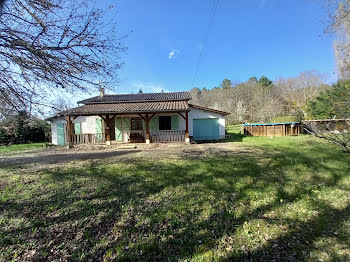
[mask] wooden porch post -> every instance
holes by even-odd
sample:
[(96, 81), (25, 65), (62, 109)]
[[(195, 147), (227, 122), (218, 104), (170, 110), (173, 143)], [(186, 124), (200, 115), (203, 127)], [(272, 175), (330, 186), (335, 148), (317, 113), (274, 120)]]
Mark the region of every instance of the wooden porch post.
[(150, 143), (150, 139), (149, 126), (149, 120), (148, 115), (147, 113), (145, 117), (146, 129), (146, 144), (149, 144)]
[(68, 139), (67, 138), (68, 143), (67, 147), (70, 148), (72, 148), (73, 145), (72, 140), (72, 123), (70, 117), (71, 116), (66, 116), (67, 126), (66, 125), (67, 129), (67, 133)]
[(185, 142), (188, 143), (190, 142), (189, 135), (189, 129), (188, 125), (189, 127), (188, 122), (188, 112), (186, 112), (186, 131), (185, 138)]
[(106, 141), (106, 145), (111, 145), (111, 137), (110, 132), (109, 119), (109, 115), (106, 115), (106, 119), (104, 119), (105, 123), (105, 129)]

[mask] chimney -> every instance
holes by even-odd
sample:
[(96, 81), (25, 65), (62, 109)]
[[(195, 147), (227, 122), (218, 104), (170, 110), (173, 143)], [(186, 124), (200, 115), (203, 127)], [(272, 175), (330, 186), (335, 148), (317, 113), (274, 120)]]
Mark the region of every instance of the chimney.
[(105, 91), (104, 87), (100, 87), (100, 97), (104, 97), (105, 93)]

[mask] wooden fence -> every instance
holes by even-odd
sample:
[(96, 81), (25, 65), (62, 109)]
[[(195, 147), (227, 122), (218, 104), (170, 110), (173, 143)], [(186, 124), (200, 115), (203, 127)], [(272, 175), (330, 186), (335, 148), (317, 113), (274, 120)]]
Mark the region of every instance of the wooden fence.
[(271, 137), (276, 136), (288, 136), (299, 135), (301, 132), (301, 126), (299, 122), (294, 122), (292, 123), (279, 123), (273, 124), (275, 123), (267, 124), (243, 124), (244, 133), (245, 135), (256, 136), (267, 136)]
[(160, 130), (162, 131), (150, 131), (150, 138), (151, 142), (184, 142), (185, 140), (185, 130), (175, 131), (166, 131)]
[(104, 133), (98, 133), (94, 134), (76, 134), (72, 135), (72, 141), (74, 145), (85, 144), (99, 144), (104, 143), (106, 142)]

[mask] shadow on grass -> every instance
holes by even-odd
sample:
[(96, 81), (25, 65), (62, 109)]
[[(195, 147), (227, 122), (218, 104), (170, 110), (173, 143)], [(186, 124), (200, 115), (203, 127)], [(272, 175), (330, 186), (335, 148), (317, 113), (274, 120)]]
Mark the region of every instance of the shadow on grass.
[(88, 160), (92, 159), (94, 160), (111, 158), (140, 152), (140, 150), (118, 150), (114, 151), (103, 151), (81, 152), (70, 152), (68, 151), (64, 153), (48, 154), (30, 156), (26, 157), (26, 156), (13, 157), (6, 159), (0, 164), (0, 168), (4, 168), (8, 165), (14, 164), (18, 165), (35, 164), (43, 164), (68, 163), (73, 161)]
[[(334, 207), (324, 199), (318, 199), (316, 191), (346, 190), (349, 194), (349, 189), (340, 184), (350, 171), (343, 154), (320, 145), (311, 145), (312, 151), (298, 149), (298, 145), (288, 147), (288, 151), (273, 147), (260, 147), (260, 153), (245, 155), (233, 154), (219, 155), (212, 153), (200, 159), (151, 161), (137, 159), (134, 163), (122, 163), (103, 165), (94, 163), (83, 168), (46, 170), (37, 181), (32, 181), (0, 202), (0, 209), (9, 221), (21, 221), (8, 226), (0, 235), (0, 246), (6, 259), (11, 259), (15, 252), (21, 259), (38, 260), (72, 260), (169, 261), (184, 259), (210, 260), (214, 258), (222, 260), (306, 260), (317, 247), (314, 243), (318, 238), (332, 236), (340, 245), (349, 240), (343, 226), (344, 220), (349, 218), (349, 203), (340, 208)], [(247, 227), (256, 225), (257, 221), (267, 227), (255, 231)], [(330, 254), (331, 259), (345, 259), (337, 253)], [(303, 202), (308, 208), (304, 218), (301, 214)], [(264, 231), (274, 236), (264, 241)], [(29, 195), (19, 198), (23, 194), (27, 191)], [(293, 212), (288, 217), (285, 212)], [(225, 241), (231, 238), (235, 241)]]
[(245, 135), (238, 133), (229, 133), (229, 137), (223, 141), (228, 142), (242, 142), (244, 137), (245, 137)]

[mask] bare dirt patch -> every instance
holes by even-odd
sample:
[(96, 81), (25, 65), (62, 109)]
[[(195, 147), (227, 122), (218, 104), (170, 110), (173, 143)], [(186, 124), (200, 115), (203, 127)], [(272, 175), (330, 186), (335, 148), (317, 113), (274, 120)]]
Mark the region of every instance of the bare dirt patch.
[(81, 162), (89, 162), (94, 161), (115, 162), (113, 161), (130, 162), (135, 161), (138, 159), (144, 159), (148, 160), (155, 159), (173, 158), (180, 159), (192, 159), (205, 158), (213, 156), (218, 157), (223, 157), (235, 154), (240, 154), (253, 153), (252, 149), (232, 143), (221, 143), (191, 144), (169, 143), (167, 144), (136, 144), (125, 146), (126, 145), (98, 146), (81, 146), (70, 149), (63, 147), (55, 147), (16, 153), (10, 155), (0, 156), (0, 165), (18, 165), (19, 167), (23, 165), (28, 165), (36, 169), (56, 167), (61, 165), (69, 164), (77, 164)]

